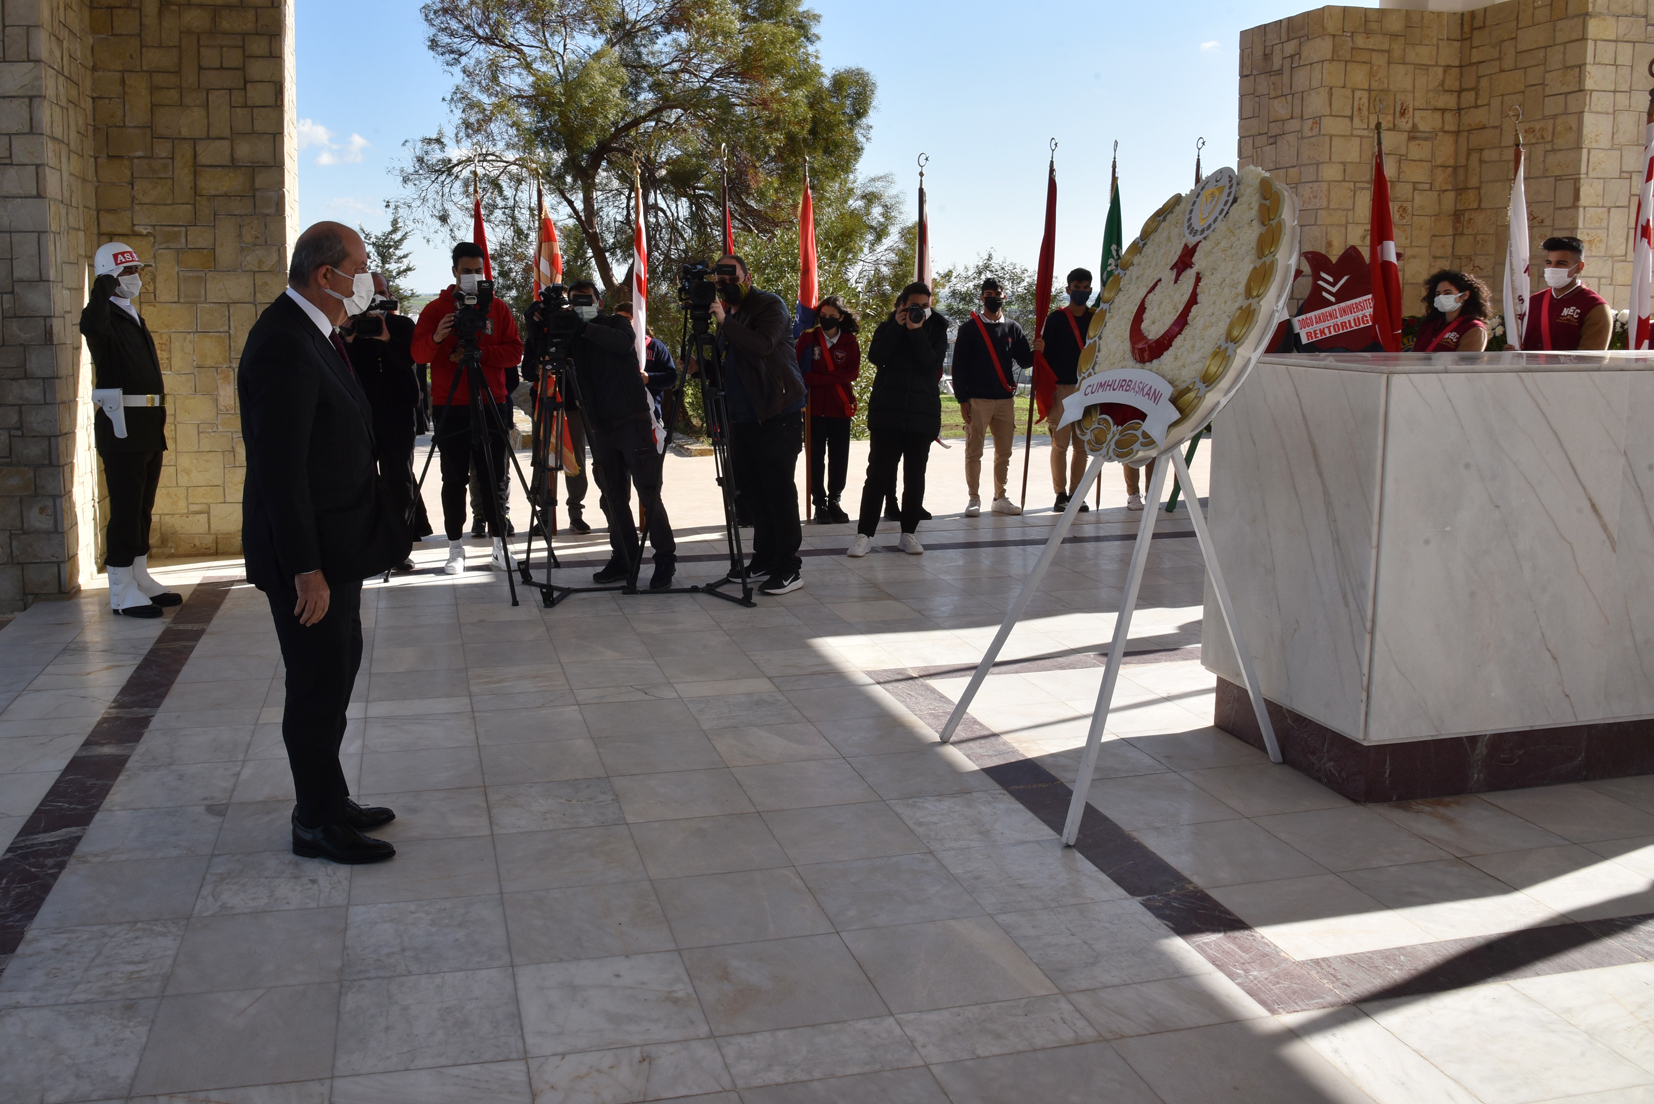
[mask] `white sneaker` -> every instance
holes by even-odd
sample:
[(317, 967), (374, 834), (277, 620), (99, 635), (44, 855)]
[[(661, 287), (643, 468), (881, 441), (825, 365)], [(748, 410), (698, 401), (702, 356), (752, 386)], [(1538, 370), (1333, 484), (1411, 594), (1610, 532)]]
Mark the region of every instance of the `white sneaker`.
[(1145, 508), (1141, 494), (1134, 493), (1128, 495), (1126, 507), (1129, 511), (1141, 511)]
[(496, 570), (509, 571), (516, 569), (516, 562), (505, 547), (503, 539), (496, 538), (494, 542), (493, 551), (491, 558), (491, 567)]
[(981, 509), (981, 505), (980, 498), (976, 496), (971, 496), (968, 501), (965, 513), (965, 517), (974, 517), (979, 516)]
[(913, 555), (923, 554), (924, 549), (914, 533), (901, 533), (898, 542), (898, 547), (901, 551)]
[(1022, 513), (1022, 508), (1005, 497), (999, 497), (993, 501), (991, 509), (994, 514), (1011, 515), (1018, 515)]
[(465, 564), (465, 550), (461, 541), (449, 541), (449, 556), (443, 570), (448, 575), (458, 575), (463, 572)]
[(857, 533), (847, 551), (847, 555), (852, 558), (860, 558), (866, 556), (871, 549), (871, 538), (865, 535)]

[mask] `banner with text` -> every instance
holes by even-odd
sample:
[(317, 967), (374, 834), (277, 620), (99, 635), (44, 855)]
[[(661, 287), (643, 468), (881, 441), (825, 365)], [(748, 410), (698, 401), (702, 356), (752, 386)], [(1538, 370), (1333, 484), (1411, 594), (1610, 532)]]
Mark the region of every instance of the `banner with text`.
[(1063, 412), (1059, 428), (1077, 421), (1088, 407), (1101, 404), (1130, 407), (1141, 413), (1144, 431), (1157, 442), (1164, 440), (1169, 426), (1180, 414), (1170, 399), (1171, 386), (1164, 378), (1143, 369), (1119, 369), (1114, 371), (1087, 376), (1081, 379), (1079, 390), (1063, 400)]
[(1312, 343), (1365, 327), (1373, 325), (1373, 297), (1370, 293), (1361, 297), (1297, 316), (1293, 321), (1293, 325), (1303, 343)]

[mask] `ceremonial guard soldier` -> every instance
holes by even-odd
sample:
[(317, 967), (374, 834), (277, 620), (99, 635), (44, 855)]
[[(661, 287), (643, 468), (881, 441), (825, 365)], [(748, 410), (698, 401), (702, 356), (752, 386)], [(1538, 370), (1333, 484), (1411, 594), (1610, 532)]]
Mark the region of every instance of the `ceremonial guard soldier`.
[(94, 364), (95, 444), (103, 465), (109, 503), (105, 548), (111, 606), (117, 615), (151, 618), (161, 616), (163, 607), (180, 605), (182, 598), (155, 581), (146, 570), (152, 514), (166, 446), (164, 386), (155, 343), (133, 303), (142, 288), (141, 270), (147, 267), (125, 243), (112, 242), (99, 247), (94, 258), (94, 282), (79, 324)]

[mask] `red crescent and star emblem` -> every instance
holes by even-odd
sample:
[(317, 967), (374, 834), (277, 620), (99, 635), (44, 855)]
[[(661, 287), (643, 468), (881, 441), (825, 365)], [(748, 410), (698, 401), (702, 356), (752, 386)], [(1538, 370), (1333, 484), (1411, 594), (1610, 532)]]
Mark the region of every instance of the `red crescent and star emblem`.
[[(1191, 312), (1197, 303), (1201, 274), (1197, 272), (1187, 300), (1177, 315), (1162, 334), (1152, 340), (1143, 333), (1142, 326), (1148, 299), (1161, 284), (1158, 278), (1139, 303), (1132, 318), (1128, 334), (1133, 359), (1140, 364), (1152, 363), (1162, 357), (1187, 325)], [(1174, 285), (1181, 281), (1181, 276), (1194, 267), (1194, 256), (1201, 242), (1186, 243), (1171, 268), (1174, 274)]]

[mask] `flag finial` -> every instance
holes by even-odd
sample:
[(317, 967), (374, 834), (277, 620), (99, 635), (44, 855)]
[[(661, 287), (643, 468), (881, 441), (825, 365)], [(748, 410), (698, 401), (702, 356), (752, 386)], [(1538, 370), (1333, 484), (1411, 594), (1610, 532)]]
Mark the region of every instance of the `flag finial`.
[(1201, 163), (1201, 152), (1206, 144), (1206, 139), (1203, 137), (1198, 137), (1196, 146), (1195, 185), (1198, 186), (1203, 179)]
[(918, 155), (917, 162), (919, 170), (920, 183), (922, 188), (925, 172), (925, 168), (929, 160), (928, 153), (922, 153)]

